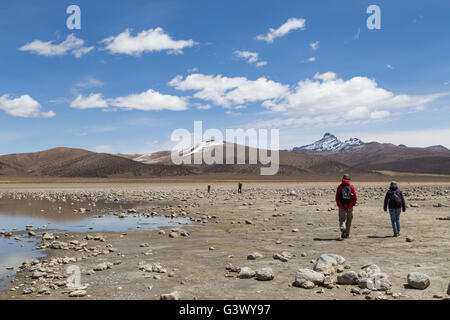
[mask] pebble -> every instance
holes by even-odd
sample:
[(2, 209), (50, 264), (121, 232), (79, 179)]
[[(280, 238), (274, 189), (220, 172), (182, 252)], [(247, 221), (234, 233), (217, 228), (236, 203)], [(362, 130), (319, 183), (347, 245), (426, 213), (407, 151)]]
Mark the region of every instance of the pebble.
[(180, 300), (181, 298), (181, 297), (178, 291), (174, 291), (174, 292), (167, 294), (163, 294), (160, 296), (160, 300)]

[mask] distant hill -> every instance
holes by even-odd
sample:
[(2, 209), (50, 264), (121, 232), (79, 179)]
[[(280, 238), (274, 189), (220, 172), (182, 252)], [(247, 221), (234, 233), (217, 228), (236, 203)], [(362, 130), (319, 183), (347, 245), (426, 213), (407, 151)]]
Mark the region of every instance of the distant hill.
[(189, 168), (176, 166), (161, 166), (163, 165), (150, 166), (122, 157), (101, 153), (96, 153), (80, 149), (62, 148), (57, 148), (40, 152), (20, 154), (15, 154), (0, 156), (0, 174), (11, 176), (46, 176), (69, 177), (108, 177), (112, 176), (135, 177), (141, 177), (183, 175), (187, 175), (192, 173)]
[(450, 150), (447, 148), (441, 145), (436, 145), (432, 146), (425, 148), (429, 150), (440, 151), (445, 151), (450, 152)]
[[(262, 164), (249, 165), (249, 155), (252, 151), (259, 155), (259, 150), (254, 148), (244, 147), (245, 150), (243, 158), (238, 156), (238, 145), (225, 142), (207, 141), (209, 142), (203, 142), (184, 151), (185, 157), (183, 158), (193, 164), (189, 165), (197, 174), (206, 173), (228, 173), (251, 174), (259, 174)], [(366, 170), (352, 167), (320, 155), (312, 155), (296, 153), (284, 151), (279, 151), (279, 161), (280, 165), (279, 172), (280, 175), (340, 175), (345, 172), (362, 175), (373, 174)], [(148, 164), (163, 164), (168, 165), (172, 164), (171, 151), (162, 151), (155, 153), (141, 156), (133, 160)], [(193, 165), (194, 161), (195, 155), (201, 153), (206, 152), (215, 156), (214, 148), (221, 148), (223, 156), (222, 160), (224, 164), (202, 165)], [(234, 149), (233, 156), (227, 154), (227, 148)], [(235, 163), (228, 165), (224, 163), (228, 162)], [(247, 163), (245, 164), (236, 164), (238, 163)]]

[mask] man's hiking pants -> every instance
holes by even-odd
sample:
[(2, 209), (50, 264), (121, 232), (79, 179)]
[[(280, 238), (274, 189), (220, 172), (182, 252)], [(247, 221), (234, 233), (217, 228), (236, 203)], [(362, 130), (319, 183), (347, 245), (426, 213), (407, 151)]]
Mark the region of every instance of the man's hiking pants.
[(395, 236), (396, 235), (400, 233), (400, 220), (401, 208), (389, 208), (389, 211), (392, 225)]
[(353, 208), (349, 209), (345, 209), (339, 208), (339, 223), (341, 231), (342, 232), (344, 232), (346, 236), (350, 236), (350, 230), (353, 217)]

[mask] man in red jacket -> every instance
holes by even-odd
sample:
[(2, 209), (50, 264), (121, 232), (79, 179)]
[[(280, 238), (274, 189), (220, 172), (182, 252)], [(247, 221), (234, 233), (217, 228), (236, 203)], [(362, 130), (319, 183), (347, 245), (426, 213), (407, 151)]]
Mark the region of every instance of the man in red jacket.
[(356, 191), (354, 187), (350, 182), (351, 178), (348, 174), (345, 174), (342, 179), (342, 183), (338, 186), (336, 194), (336, 202), (339, 208), (339, 221), (341, 233), (341, 239), (349, 238), (352, 219), (353, 219), (353, 208), (357, 201), (357, 196)]

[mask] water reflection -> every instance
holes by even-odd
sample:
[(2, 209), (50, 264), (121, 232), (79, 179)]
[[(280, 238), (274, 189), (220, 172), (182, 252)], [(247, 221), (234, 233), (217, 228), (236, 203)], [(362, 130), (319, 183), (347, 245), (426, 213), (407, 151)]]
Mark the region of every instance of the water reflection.
[[(50, 230), (54, 232), (118, 232), (134, 230), (157, 230), (164, 227), (179, 229), (183, 226), (190, 223), (189, 219), (183, 218), (170, 219), (161, 216), (147, 217), (141, 214), (131, 214), (121, 218), (117, 215), (132, 208), (153, 207), (156, 203), (146, 204), (121, 203), (121, 204), (98, 202), (94, 204), (85, 202), (53, 202), (45, 200), (26, 200), (0, 199), (0, 231), (6, 231), (15, 233), (11, 238), (0, 236), (0, 290), (6, 288), (18, 268), (25, 260), (38, 258), (44, 255), (35, 249), (36, 243), (40, 238), (41, 233)], [(27, 226), (36, 232), (37, 238), (29, 238), (26, 231)], [(80, 213), (80, 208), (88, 209), (85, 213)]]

